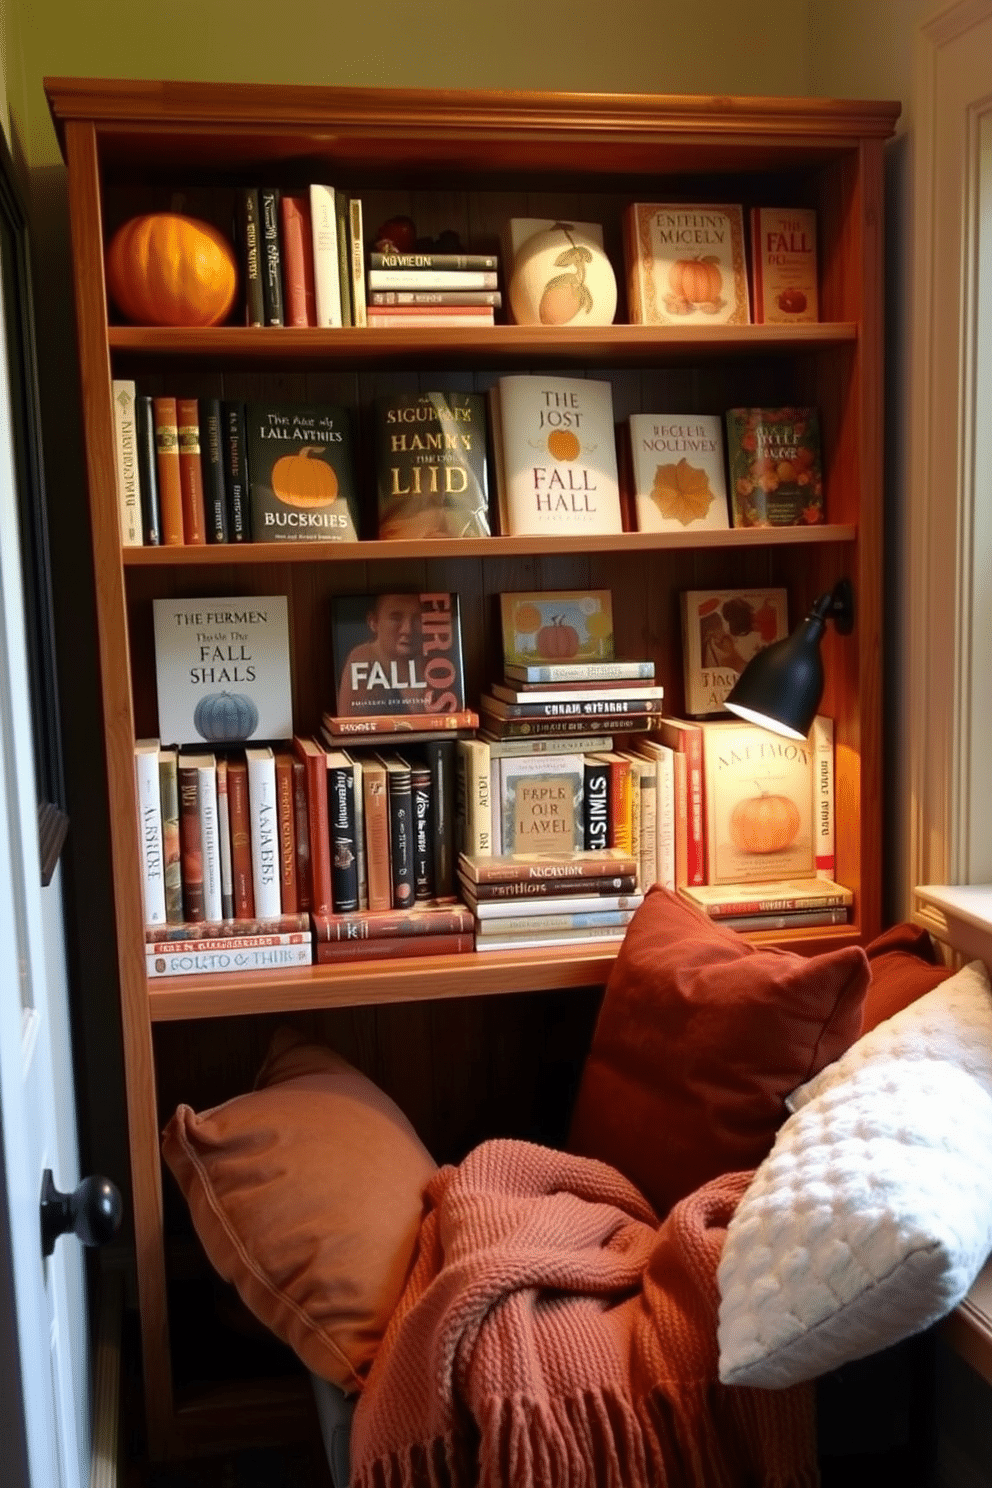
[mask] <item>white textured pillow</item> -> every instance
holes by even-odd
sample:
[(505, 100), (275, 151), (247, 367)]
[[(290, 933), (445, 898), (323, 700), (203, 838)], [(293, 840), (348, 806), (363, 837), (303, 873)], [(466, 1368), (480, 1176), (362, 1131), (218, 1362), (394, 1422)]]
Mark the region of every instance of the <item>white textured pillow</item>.
[(984, 966), (974, 963), (869, 1034), (800, 1091), (799, 1108), (787, 1119), (731, 1221), (718, 1273), (720, 1379), (729, 1384), (783, 1388), (888, 1346), (944, 1317), (963, 1298), (992, 1249), (992, 996)]

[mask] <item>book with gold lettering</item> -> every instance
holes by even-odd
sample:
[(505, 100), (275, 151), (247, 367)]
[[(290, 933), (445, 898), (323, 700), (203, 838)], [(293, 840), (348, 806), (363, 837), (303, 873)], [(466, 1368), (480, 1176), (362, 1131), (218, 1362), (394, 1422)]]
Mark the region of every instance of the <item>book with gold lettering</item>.
[(490, 530), (486, 442), (487, 438), (485, 400), (480, 393), (430, 390), (422, 393), (391, 393), (378, 399), (374, 409), (374, 430), (378, 502), (378, 535), (381, 539), (400, 538), (420, 539), (489, 536)]
[(681, 327), (750, 323), (750, 313), (742, 206), (722, 204), (632, 203), (624, 214), (623, 233), (629, 312), (631, 323), (673, 325)]

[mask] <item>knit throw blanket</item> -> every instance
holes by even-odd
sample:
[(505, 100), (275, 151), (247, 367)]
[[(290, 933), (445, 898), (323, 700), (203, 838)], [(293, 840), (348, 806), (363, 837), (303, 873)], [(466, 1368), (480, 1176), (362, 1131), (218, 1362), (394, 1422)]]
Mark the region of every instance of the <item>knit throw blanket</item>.
[(351, 1435), (353, 1488), (691, 1488), (816, 1488), (813, 1394), (809, 1384), (775, 1392), (725, 1387), (717, 1382), (717, 1265), (728, 1222), (752, 1175), (744, 1172), (715, 1180), (676, 1206), (661, 1225), (641, 1194), (609, 1165), (519, 1141), (498, 1139), (482, 1144), (459, 1165), (440, 1169), (431, 1181), (417, 1260), (356, 1408)]

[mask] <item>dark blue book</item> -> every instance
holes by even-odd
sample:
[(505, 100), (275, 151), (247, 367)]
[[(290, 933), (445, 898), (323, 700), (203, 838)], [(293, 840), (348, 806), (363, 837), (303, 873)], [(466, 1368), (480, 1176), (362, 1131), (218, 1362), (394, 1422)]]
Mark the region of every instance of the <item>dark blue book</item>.
[(228, 508), (228, 540), (232, 542), (247, 542), (251, 538), (244, 404), (233, 401), (224, 401), (221, 405), (224, 444), (225, 486)]
[(350, 912), (359, 909), (359, 897), (356, 807), (354, 789), (354, 764), (343, 751), (334, 751), (327, 754), (327, 791), (331, 857), (332, 903), (334, 913)]

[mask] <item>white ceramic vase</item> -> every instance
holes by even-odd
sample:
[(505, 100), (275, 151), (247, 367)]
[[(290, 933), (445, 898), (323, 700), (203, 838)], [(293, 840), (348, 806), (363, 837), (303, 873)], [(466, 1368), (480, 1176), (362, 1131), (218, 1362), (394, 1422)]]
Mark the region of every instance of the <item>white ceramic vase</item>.
[(559, 326), (612, 324), (616, 310), (617, 286), (614, 271), (602, 247), (593, 239), (571, 224), (562, 221), (550, 229), (536, 233), (521, 246), (514, 263), (509, 288), (509, 302), (512, 318), (518, 324)]

